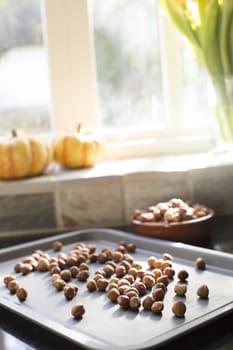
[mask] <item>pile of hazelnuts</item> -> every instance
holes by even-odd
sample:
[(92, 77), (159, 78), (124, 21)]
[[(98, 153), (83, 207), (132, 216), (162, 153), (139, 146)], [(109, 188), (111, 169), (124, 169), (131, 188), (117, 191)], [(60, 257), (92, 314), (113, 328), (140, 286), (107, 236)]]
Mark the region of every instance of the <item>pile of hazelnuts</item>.
[[(88, 280), (86, 285), (90, 292), (97, 290), (105, 291), (110, 301), (118, 304), (124, 309), (129, 309), (137, 312), (141, 306), (145, 309), (157, 314), (161, 315), (164, 308), (164, 300), (169, 283), (173, 279), (176, 273), (172, 266), (173, 257), (169, 253), (164, 253), (160, 259), (150, 256), (147, 260), (148, 269), (145, 269), (128, 254), (125, 254), (125, 242), (120, 242), (119, 251), (117, 258), (113, 255), (113, 260), (107, 260), (101, 270), (96, 271), (94, 277)], [(190, 274), (185, 270), (180, 270), (177, 275), (179, 281), (174, 287), (174, 292), (177, 296), (184, 297), (187, 291), (187, 280)], [(186, 310), (186, 304), (181, 300), (177, 300), (172, 307), (172, 311), (176, 317), (184, 317)], [(200, 285), (196, 292), (199, 298), (208, 298), (209, 292), (207, 285)], [(195, 262), (196, 268), (204, 270), (206, 266), (204, 259), (198, 257)], [(104, 251), (111, 255), (111, 250)]]
[[(78, 242), (70, 252), (66, 253), (62, 252), (63, 243), (59, 241), (55, 241), (52, 245), (54, 252), (57, 252), (57, 256), (51, 256), (47, 253), (37, 249), (32, 254), (15, 265), (15, 272), (24, 275), (37, 271), (43, 273), (48, 272), (51, 276), (51, 283), (58, 292), (62, 292), (67, 301), (72, 300), (78, 294), (79, 288), (79, 283), (85, 283), (86, 287), (89, 292), (100, 291), (104, 292), (110, 301), (117, 304), (122, 308), (137, 311), (141, 308), (152, 312), (161, 315), (164, 308), (164, 299), (170, 282), (173, 280), (176, 273), (172, 265), (173, 258), (169, 253), (164, 253), (161, 258), (150, 256), (147, 260), (147, 267), (145, 268), (139, 263), (134, 260), (133, 254), (136, 250), (136, 244), (123, 241), (118, 243), (115, 249), (105, 247), (97, 253), (95, 244), (88, 245), (82, 242)], [(174, 287), (174, 293), (181, 298), (172, 305), (172, 311), (176, 317), (184, 317), (186, 310), (186, 305), (182, 299), (185, 295), (187, 291), (187, 280), (189, 276), (188, 271), (180, 269), (177, 274), (178, 282)], [(19, 285), (15, 276), (11, 275), (4, 276), (4, 284), (11, 294), (16, 294), (20, 302), (24, 302), (28, 297), (28, 293), (26, 289)], [(85, 312), (85, 306), (79, 302), (72, 307), (71, 313), (74, 318), (81, 318)], [(202, 285), (197, 288), (196, 294), (201, 298), (208, 298), (209, 290), (207, 285)], [(205, 270), (206, 266), (205, 260), (199, 257), (195, 260), (195, 265), (197, 269)], [(90, 275), (90, 266), (95, 263), (99, 267)]]
[(173, 198), (166, 202), (160, 202), (156, 205), (152, 205), (141, 210), (139, 209), (135, 209), (131, 217), (131, 221), (133, 220), (137, 220), (141, 222), (160, 222), (167, 223), (187, 221), (203, 217), (209, 214), (209, 210), (206, 206), (199, 204), (193, 204), (190, 202), (186, 202), (179, 198)]

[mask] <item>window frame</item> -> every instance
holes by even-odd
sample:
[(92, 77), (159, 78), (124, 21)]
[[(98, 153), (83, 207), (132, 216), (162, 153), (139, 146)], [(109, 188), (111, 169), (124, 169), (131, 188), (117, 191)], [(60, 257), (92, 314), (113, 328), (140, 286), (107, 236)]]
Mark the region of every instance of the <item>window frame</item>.
[[(91, 31), (90, 18), (88, 14), (88, 0), (42, 0), (45, 44), (47, 49), (50, 78), (52, 125), (54, 133), (73, 130), (79, 122), (88, 128), (98, 128), (98, 103), (93, 38)], [(182, 98), (181, 93), (181, 73), (179, 69), (178, 47), (180, 38), (179, 34), (170, 21), (159, 11), (159, 23), (161, 34), (161, 45), (162, 79), (165, 109), (164, 114), (168, 126), (162, 130), (152, 129), (150, 124), (148, 129), (137, 131), (124, 130), (110, 131), (102, 131), (106, 140), (102, 159), (118, 159), (134, 157), (142, 157), (165, 154), (171, 154), (193, 152), (205, 152), (211, 149), (212, 143), (212, 135), (210, 127), (190, 128), (183, 128), (180, 116)]]

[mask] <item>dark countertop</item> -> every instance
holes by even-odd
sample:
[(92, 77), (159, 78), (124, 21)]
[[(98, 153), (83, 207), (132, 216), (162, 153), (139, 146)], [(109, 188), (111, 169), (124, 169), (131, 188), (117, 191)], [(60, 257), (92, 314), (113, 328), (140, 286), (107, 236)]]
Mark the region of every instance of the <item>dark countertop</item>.
[[(50, 333), (44, 329), (42, 329), (26, 320), (22, 320), (19, 316), (13, 315), (7, 310), (0, 308), (1, 315), (0, 320), (0, 350), (24, 350), (28, 349), (47, 350), (63, 349), (66, 348), (70, 350), (78, 349), (78, 347)], [(160, 347), (160, 350), (173, 350), (177, 349), (202, 350), (233, 350), (233, 311), (231, 313), (212, 323), (180, 338), (164, 346)], [(202, 242), (195, 243), (200, 246), (233, 254), (233, 216), (229, 217), (218, 217), (214, 219), (211, 229), (210, 236)], [(0, 246), (1, 248), (19, 243), (25, 242), (32, 238), (27, 237), (21, 238), (11, 237), (10, 239), (6, 238), (0, 240)], [(38, 236), (34, 236), (33, 239), (38, 238)]]

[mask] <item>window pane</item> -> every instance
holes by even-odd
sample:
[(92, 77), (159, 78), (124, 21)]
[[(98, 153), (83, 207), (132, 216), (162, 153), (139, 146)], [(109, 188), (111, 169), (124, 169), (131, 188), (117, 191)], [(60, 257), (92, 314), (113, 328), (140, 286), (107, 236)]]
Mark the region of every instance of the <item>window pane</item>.
[(163, 124), (161, 109), (162, 105), (160, 56), (158, 23), (157, 18), (157, 7), (156, 2), (152, 1), (132, 0), (110, 0), (106, 1), (98, 0), (90, 0), (93, 27), (97, 72), (97, 79), (99, 102), (101, 124), (105, 127), (121, 127), (138, 126), (150, 128), (152, 127), (157, 128)]
[(0, 0), (0, 135), (7, 133), (12, 129), (22, 129), (27, 132), (33, 133), (40, 132), (50, 131), (49, 96), (48, 71), (46, 52), (43, 43), (41, 17), (40, 0)]
[(210, 105), (209, 97), (210, 89), (207, 73), (202, 65), (200, 64), (186, 41), (181, 40), (181, 68), (183, 80), (182, 83), (182, 90), (183, 102), (182, 104), (184, 125), (190, 127), (200, 126), (204, 126), (208, 125), (212, 111)]

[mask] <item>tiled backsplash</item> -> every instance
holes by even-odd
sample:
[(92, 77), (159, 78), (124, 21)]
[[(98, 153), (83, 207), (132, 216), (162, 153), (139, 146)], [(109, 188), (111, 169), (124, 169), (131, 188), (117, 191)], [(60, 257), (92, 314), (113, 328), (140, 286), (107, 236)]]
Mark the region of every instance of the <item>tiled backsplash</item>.
[(88, 227), (114, 227), (128, 224), (130, 215), (135, 208), (140, 208), (176, 197), (204, 204), (214, 209), (217, 215), (233, 214), (233, 164), (213, 166), (202, 161), (202, 166), (198, 168), (198, 161), (190, 170), (186, 160), (191, 158), (179, 157), (177, 161), (177, 167), (174, 167), (174, 158), (170, 161), (171, 167), (168, 166), (168, 159), (163, 162), (158, 158), (145, 161), (135, 160), (97, 164), (95, 168), (71, 171), (58, 169), (56, 173), (50, 173), (36, 178), (14, 181), (0, 181), (0, 236), (12, 234), (57, 232)]

